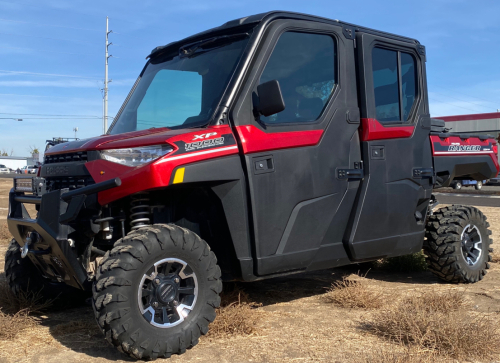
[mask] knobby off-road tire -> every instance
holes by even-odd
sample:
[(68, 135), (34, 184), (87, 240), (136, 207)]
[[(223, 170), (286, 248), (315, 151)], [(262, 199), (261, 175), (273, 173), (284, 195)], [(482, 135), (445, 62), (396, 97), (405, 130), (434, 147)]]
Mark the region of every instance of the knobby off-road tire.
[(490, 238), (491, 232), (488, 228), (489, 224), (481, 211), (476, 208), (467, 206), (455, 205), (438, 209), (428, 220), (426, 230), (426, 240), (424, 244), (424, 251), (427, 257), (428, 266), (431, 271), (443, 280), (456, 283), (472, 283), (482, 280), (490, 266), (489, 262), (493, 259), (490, 254), (494, 250), (490, 247), (492, 242)]
[[(199, 337), (207, 333), (209, 324), (216, 318), (215, 310), (220, 304), (220, 293), (222, 289), (221, 272), (215, 255), (210, 249), (207, 243), (191, 231), (172, 224), (156, 224), (136, 230), (117, 242), (112, 250), (106, 253), (98, 269), (93, 287), (93, 305), (97, 321), (107, 340), (119, 350), (134, 358), (148, 360), (160, 357), (169, 357), (173, 354), (181, 354), (198, 343)], [(188, 315), (181, 320), (178, 308)]]
[(10, 288), (15, 295), (19, 296), (24, 293), (30, 298), (41, 298), (39, 302), (52, 300), (52, 307), (57, 308), (73, 305), (79, 302), (83, 302), (86, 295), (85, 292), (76, 289), (63, 283), (53, 282), (41, 276), (40, 272), (28, 257), (22, 258), (19, 244), (12, 238), (5, 256), (5, 269), (6, 278)]

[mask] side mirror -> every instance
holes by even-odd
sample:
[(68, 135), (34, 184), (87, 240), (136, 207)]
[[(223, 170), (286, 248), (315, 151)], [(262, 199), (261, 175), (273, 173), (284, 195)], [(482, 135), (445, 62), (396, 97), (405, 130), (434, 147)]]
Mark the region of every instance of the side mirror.
[(279, 83), (276, 79), (265, 83), (261, 84), (257, 87), (258, 97), (259, 101), (256, 110), (264, 116), (269, 116), (280, 112), (285, 109), (285, 105), (281, 91)]

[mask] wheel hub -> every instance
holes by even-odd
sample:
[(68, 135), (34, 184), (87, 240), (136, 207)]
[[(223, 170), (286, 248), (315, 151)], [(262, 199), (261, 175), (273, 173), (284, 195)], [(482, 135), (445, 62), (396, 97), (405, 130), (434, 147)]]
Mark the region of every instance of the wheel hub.
[(198, 285), (196, 276), (187, 263), (179, 259), (172, 258), (168, 258), (160, 261), (156, 262), (152, 268), (144, 274), (138, 289), (138, 302), (139, 308), (145, 320), (154, 326), (162, 328), (168, 328), (180, 324), (189, 314), (193, 309), (197, 300), (198, 290)]
[(156, 289), (156, 294), (155, 294), (158, 301), (164, 305), (166, 305), (172, 302), (176, 298), (178, 286), (172, 281), (165, 281), (160, 284)]
[(481, 235), (479, 229), (475, 225), (469, 224), (464, 229), (461, 236), (462, 240), (461, 242), (462, 250), (462, 255), (469, 266), (473, 266), (477, 264), (480, 260), (482, 253), (482, 240)]

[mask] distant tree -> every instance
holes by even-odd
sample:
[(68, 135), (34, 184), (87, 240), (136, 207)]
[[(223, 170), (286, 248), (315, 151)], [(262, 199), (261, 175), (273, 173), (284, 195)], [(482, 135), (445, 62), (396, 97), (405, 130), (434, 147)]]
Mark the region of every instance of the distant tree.
[(0, 156), (9, 156), (8, 151), (7, 153), (6, 149), (3, 148), (1, 152), (0, 151)]
[(12, 148), (9, 156), (13, 156), (14, 152), (14, 149)]
[(39, 150), (35, 145), (31, 146), (30, 144), (29, 148), (29, 152), (32, 154), (39, 154)]

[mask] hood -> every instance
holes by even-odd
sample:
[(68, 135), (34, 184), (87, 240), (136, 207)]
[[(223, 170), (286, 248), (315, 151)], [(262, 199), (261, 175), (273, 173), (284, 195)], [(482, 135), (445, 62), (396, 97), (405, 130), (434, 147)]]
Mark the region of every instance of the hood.
[(152, 129), (131, 132), (114, 135), (102, 135), (97, 137), (69, 142), (56, 145), (49, 149), (45, 154), (48, 155), (85, 151), (121, 148), (135, 147), (162, 144), (171, 138), (182, 134), (194, 132), (202, 130), (206, 130), (206, 128), (195, 128), (171, 130), (167, 128), (156, 128)]

